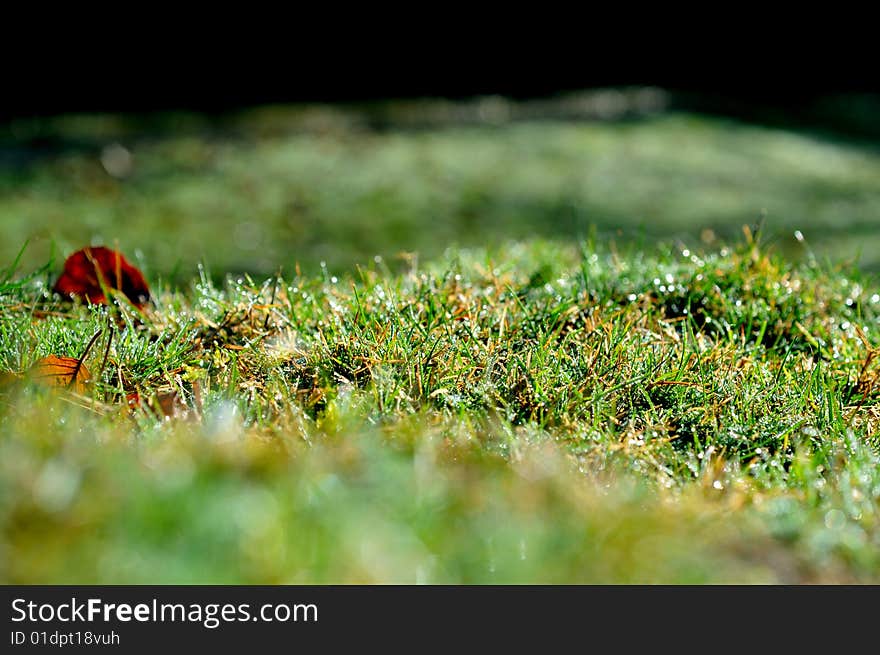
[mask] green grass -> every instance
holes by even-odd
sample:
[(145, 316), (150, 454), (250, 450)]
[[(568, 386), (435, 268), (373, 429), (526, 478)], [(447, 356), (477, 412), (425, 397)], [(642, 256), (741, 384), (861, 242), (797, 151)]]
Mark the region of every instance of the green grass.
[[(877, 583), (880, 579), (880, 392), (876, 356), (880, 347), (880, 286), (877, 282), (880, 159), (875, 146), (682, 114), (654, 114), (627, 121), (408, 122), (406, 106), (389, 114), (409, 128), (374, 127), (354, 110), (266, 108), (217, 119), (187, 115), (62, 117), (24, 121), (0, 129), (0, 304), (0, 581), (7, 583)], [(125, 303), (95, 307), (66, 303), (50, 292), (65, 255), (89, 243), (116, 245), (147, 274), (155, 300), (142, 314)], [(44, 355), (79, 356), (97, 334), (84, 362), (95, 380), (83, 395), (36, 384), (26, 373)]]
[[(749, 240), (717, 251), (610, 251), (585, 243), (578, 249), (551, 243), (510, 244), (503, 251), (465, 250), (396, 275), (375, 264), (353, 275), (230, 279), (220, 287), (203, 277), (184, 290), (161, 292), (143, 318), (124, 307), (66, 307), (46, 293), (40, 279), (7, 281), (3, 286), (0, 355), (5, 370), (21, 372), (43, 354), (78, 355), (94, 333), (104, 330), (85, 363), (101, 376), (86, 397), (50, 391), (22, 380), (6, 380), (0, 410), (2, 577), (7, 582), (188, 582), (273, 583), (392, 582), (477, 583), (500, 582), (876, 582), (880, 577), (880, 471), (876, 435), (878, 393), (872, 345), (880, 342), (877, 287), (854, 270), (832, 270), (815, 263), (793, 266)], [(187, 408), (174, 418), (126, 407), (125, 395), (136, 390), (145, 398), (175, 390)], [(104, 362), (109, 324), (117, 326)]]

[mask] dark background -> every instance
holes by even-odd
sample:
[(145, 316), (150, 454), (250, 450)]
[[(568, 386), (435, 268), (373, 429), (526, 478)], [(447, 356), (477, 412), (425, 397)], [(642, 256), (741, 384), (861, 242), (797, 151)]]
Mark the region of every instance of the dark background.
[(768, 9), (752, 12), (743, 6), (739, 11), (710, 15), (626, 9), (616, 17), (606, 8), (574, 15), (533, 12), (517, 25), (511, 11), (485, 18), (469, 13), (431, 11), (413, 21), (405, 17), (355, 16), (340, 8), (337, 21), (306, 15), (262, 15), (255, 26), (246, 15), (219, 30), (207, 15), (191, 26), (175, 19), (151, 27), (144, 16), (81, 32), (58, 25), (60, 31), (30, 31), (28, 23), (19, 23), (5, 42), (0, 121), (73, 112), (148, 112), (181, 110), (218, 114), (269, 103), (345, 103), (424, 97), (459, 99), (491, 94), (518, 99), (550, 97), (572, 91), (610, 87), (657, 86), (670, 92), (676, 108), (796, 127), (824, 127), (861, 136), (880, 137), (876, 108), (880, 103), (880, 81), (876, 72), (876, 53), (865, 16), (824, 11), (811, 31), (804, 22), (809, 12), (773, 17)]

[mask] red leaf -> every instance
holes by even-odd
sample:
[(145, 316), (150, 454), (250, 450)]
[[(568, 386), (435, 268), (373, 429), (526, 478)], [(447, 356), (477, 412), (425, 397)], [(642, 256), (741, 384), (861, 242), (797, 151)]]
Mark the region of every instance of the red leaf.
[(121, 253), (104, 247), (88, 247), (71, 254), (65, 262), (64, 270), (54, 287), (54, 291), (72, 298), (86, 298), (91, 302), (97, 304), (108, 304), (102, 286), (122, 291), (136, 307), (142, 307), (149, 301), (150, 295), (148, 286), (141, 272), (127, 261)]

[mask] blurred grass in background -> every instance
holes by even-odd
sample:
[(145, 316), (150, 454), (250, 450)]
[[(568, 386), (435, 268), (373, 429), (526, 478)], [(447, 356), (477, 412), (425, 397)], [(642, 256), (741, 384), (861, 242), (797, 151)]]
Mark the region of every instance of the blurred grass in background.
[(14, 121), (3, 127), (0, 139), (0, 260), (9, 264), (24, 243), (29, 242), (22, 264), (25, 271), (45, 263), (53, 252), (57, 260), (86, 244), (118, 245), (152, 275), (180, 282), (189, 279), (202, 261), (215, 277), (243, 270), (264, 276), (299, 263), (309, 272), (325, 261), (333, 270), (350, 270), (379, 254), (392, 264), (400, 252), (415, 252), (427, 260), (450, 246), (489, 245), (535, 236), (568, 241), (594, 234), (601, 240), (683, 239), (686, 243), (738, 233), (743, 224), (764, 221), (764, 236), (794, 259), (806, 252), (792, 235), (799, 229), (817, 255), (858, 260), (865, 269), (880, 268), (880, 152), (875, 143), (671, 111), (668, 97), (658, 89), (588, 92), (549, 100), (516, 102), (494, 97), (462, 102), (424, 100), (366, 105), (265, 107), (219, 116), (187, 114), (121, 115), (77, 115)]

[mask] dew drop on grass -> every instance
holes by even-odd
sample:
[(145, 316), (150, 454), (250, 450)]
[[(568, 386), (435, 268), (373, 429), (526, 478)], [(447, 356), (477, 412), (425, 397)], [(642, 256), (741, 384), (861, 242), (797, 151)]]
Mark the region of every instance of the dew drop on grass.
[(44, 508), (50, 511), (58, 511), (67, 507), (73, 500), (80, 483), (80, 475), (78, 470), (62, 462), (51, 460), (43, 468), (35, 482), (33, 492), (36, 501)]
[(840, 509), (832, 509), (825, 514), (824, 521), (826, 527), (830, 530), (840, 530), (846, 525), (846, 516)]
[(239, 437), (239, 426), (238, 409), (234, 403), (228, 402), (222, 402), (217, 406), (206, 416), (207, 422), (207, 433), (215, 441), (219, 443), (237, 440)]

